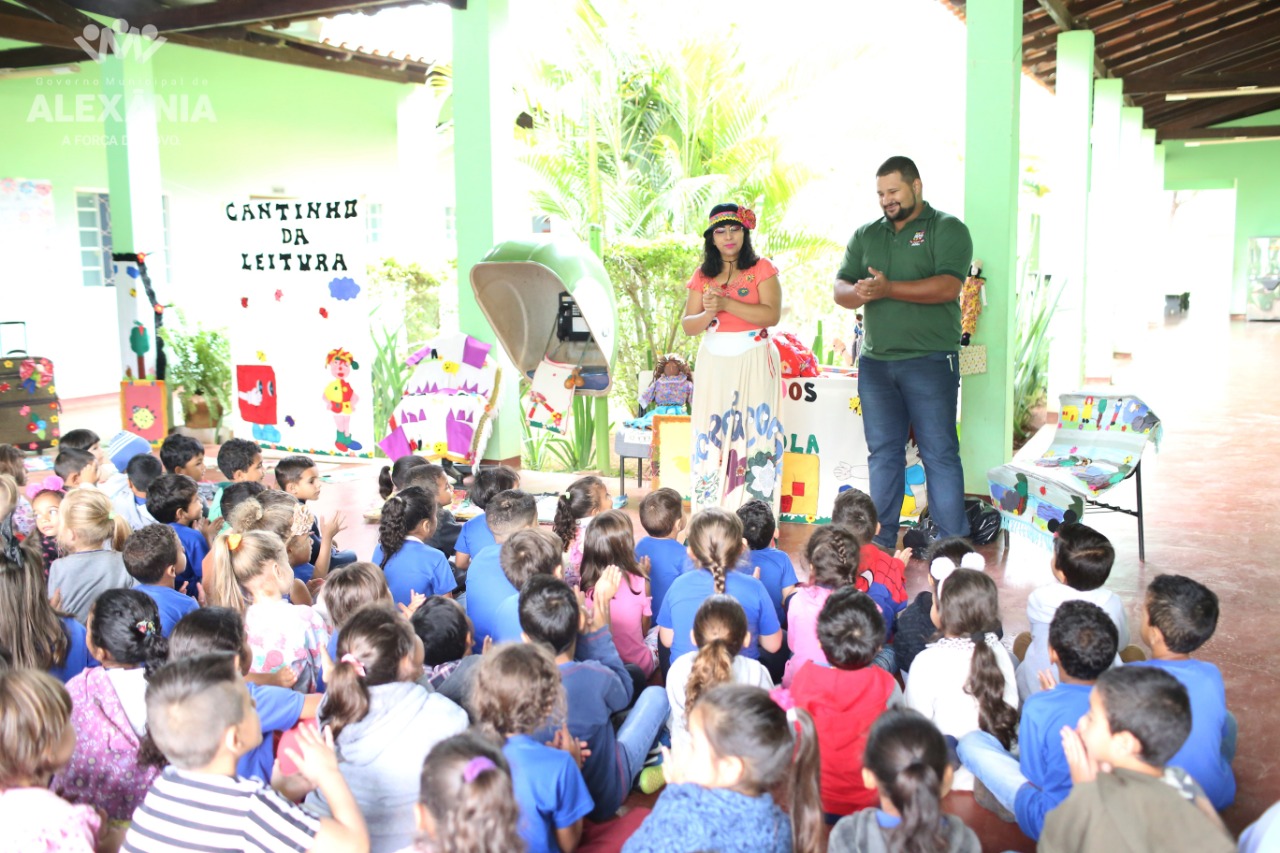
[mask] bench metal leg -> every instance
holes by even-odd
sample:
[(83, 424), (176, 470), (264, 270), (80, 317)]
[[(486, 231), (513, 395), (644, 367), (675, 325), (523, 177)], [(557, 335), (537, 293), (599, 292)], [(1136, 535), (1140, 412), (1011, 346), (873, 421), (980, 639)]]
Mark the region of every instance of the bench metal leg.
[(619, 459), (620, 495), (625, 497), (626, 491), (626, 472), (625, 467), (626, 457), (620, 456)]
[(1139, 462), (1135, 469), (1136, 498), (1139, 553), (1140, 562), (1145, 562), (1145, 546), (1142, 487), (1141, 467)]

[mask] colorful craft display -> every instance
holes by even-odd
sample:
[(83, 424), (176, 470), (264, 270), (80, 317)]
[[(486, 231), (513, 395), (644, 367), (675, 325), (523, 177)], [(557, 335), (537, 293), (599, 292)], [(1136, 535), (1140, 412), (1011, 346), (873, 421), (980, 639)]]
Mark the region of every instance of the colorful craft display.
[(376, 353), (370, 330), (370, 307), (364, 282), (367, 268), (364, 199), (345, 198), (233, 201), (220, 208), (225, 224), (224, 265), (229, 274), (224, 292), (234, 319), (229, 329), (236, 399), (230, 418), (233, 431), (269, 448), (320, 455), (372, 457), (374, 440), (371, 368)]
[(1080, 392), (1060, 395), (1059, 422), (1049, 448), (1038, 459), (1018, 459), (988, 471), (991, 497), (1002, 512), (1004, 527), (1023, 536), (1048, 541), (1060, 525), (1081, 520), (1087, 500), (1094, 500), (1132, 474), (1149, 442), (1157, 446), (1163, 434), (1160, 420), (1142, 400), (1132, 395), (1091, 394)]

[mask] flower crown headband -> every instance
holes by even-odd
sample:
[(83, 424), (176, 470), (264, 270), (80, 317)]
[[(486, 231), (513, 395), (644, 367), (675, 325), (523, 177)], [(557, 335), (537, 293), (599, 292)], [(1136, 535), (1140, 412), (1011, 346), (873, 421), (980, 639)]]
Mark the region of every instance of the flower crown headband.
[(753, 211), (739, 205), (736, 209), (724, 210), (710, 215), (709, 223), (704, 235), (723, 222), (736, 222), (749, 230), (754, 230), (756, 226), (756, 217)]

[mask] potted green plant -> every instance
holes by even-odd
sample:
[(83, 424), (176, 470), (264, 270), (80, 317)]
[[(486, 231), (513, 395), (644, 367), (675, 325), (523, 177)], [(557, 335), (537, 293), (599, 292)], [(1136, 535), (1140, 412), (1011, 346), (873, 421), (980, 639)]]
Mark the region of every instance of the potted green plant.
[(169, 390), (181, 393), (180, 400), (184, 423), (194, 429), (217, 429), (225, 413), (229, 410), (232, 380), (229, 342), (223, 329), (206, 329), (201, 323), (189, 324), (182, 310), (177, 310), (178, 324), (161, 327), (160, 336), (166, 344), (167, 369), (165, 379)]

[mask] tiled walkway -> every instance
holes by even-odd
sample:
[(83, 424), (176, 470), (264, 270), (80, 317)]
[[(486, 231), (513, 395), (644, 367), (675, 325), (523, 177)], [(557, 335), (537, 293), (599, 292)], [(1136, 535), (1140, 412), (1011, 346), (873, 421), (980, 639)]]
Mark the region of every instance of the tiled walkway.
[[(1143, 462), (1147, 563), (1139, 563), (1134, 519), (1116, 514), (1090, 515), (1086, 520), (1111, 538), (1119, 554), (1109, 584), (1127, 603), (1135, 642), (1140, 595), (1149, 579), (1160, 572), (1183, 573), (1206, 583), (1220, 595), (1222, 615), (1218, 633), (1199, 655), (1221, 666), (1229, 705), (1240, 720), (1240, 749), (1235, 764), (1239, 785), (1238, 801), (1223, 814), (1228, 826), (1237, 833), (1280, 797), (1280, 773), (1274, 772), (1280, 747), (1280, 656), (1272, 646), (1280, 637), (1275, 621), (1277, 586), (1266, 579), (1280, 555), (1280, 488), (1274, 472), (1280, 451), (1280, 403), (1274, 366), (1280, 363), (1280, 324), (1208, 323), (1189, 319), (1152, 331), (1132, 360), (1117, 366), (1117, 389), (1140, 395), (1165, 422), (1165, 439), (1158, 454), (1149, 451)], [(349, 530), (339, 539), (363, 556), (372, 552), (377, 530), (359, 517), (376, 498), (376, 465), (359, 472), (347, 468), (326, 487), (316, 509), (323, 514), (338, 508), (346, 514)], [(996, 545), (984, 547), (990, 572), (1000, 585), (1005, 629), (1009, 634), (1026, 628), (1025, 603), (1029, 587), (1013, 581), (1039, 567), (1005, 566), (1005, 553)], [(946, 804), (979, 832), (987, 851), (1035, 849), (1013, 825), (1004, 824), (975, 805), (968, 794), (953, 794)], [(531, 491), (559, 491), (572, 477), (526, 471), (522, 486)], [(813, 528), (785, 524), (780, 545), (797, 558)], [(915, 560), (907, 570), (912, 592), (924, 586), (925, 563)], [(631, 514), (649, 485), (637, 490), (633, 477), (628, 485)], [(1125, 484), (1115, 502), (1132, 501), (1131, 485)], [(652, 799), (636, 796), (629, 803), (646, 804)], [(71, 410), (64, 421), (75, 425)]]

